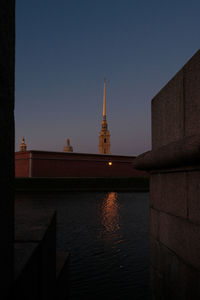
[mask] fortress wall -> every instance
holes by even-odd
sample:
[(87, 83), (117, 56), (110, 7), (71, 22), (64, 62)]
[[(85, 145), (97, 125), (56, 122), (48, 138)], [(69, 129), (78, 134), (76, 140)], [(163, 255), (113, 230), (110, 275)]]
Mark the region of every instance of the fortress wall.
[(152, 151), (145, 153), (137, 158), (134, 163), (136, 168), (149, 170), (151, 175), (150, 178), (150, 251), (151, 273), (151, 285), (154, 296), (154, 299), (198, 299), (200, 295), (200, 177), (200, 60), (200, 51), (198, 51), (189, 61), (161, 91), (156, 96), (152, 101)]
[[(31, 177), (126, 177), (143, 176), (147, 176), (147, 173), (143, 171), (134, 170), (132, 166), (133, 161), (135, 157), (111, 155), (86, 154), (76, 153), (48, 152), (44, 151), (29, 151), (25, 152), (19, 152), (15, 153), (15, 177), (29, 177), (30, 173), (30, 155), (31, 157)], [(109, 166), (108, 162), (112, 161), (112, 166)]]
[(29, 174), (30, 166), (30, 152), (20, 152), (16, 154), (15, 155), (15, 177), (29, 177), (30, 173)]
[(14, 273), (13, 269), (14, 265), (13, 259), (14, 255), (13, 254), (14, 248), (13, 244), (14, 236), (14, 191), (13, 187), (14, 175), (14, 48), (15, 50), (14, 41), (15, 40), (14, 7), (15, 1), (11, 0), (2, 0), (0, 3), (0, 40), (1, 44), (0, 49), (0, 104), (0, 156), (1, 160), (0, 177), (1, 198), (0, 205), (0, 232), (1, 236), (0, 251), (0, 272), (1, 276), (0, 295), (0, 299), (6, 299), (6, 295), (12, 283)]

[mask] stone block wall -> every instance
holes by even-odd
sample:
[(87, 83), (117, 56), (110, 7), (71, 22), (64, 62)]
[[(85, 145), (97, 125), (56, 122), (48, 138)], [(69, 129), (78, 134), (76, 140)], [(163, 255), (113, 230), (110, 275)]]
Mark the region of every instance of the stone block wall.
[(150, 171), (150, 253), (151, 275), (151, 283), (153, 299), (186, 299), (191, 300), (200, 298), (200, 51), (198, 51), (175, 76), (155, 97), (152, 101), (152, 151), (147, 152), (136, 158), (134, 164), (136, 168)]
[[(156, 299), (172, 297), (168, 299), (197, 299), (196, 296), (200, 297), (200, 225), (200, 220), (199, 216), (200, 210), (200, 198), (198, 198), (198, 192), (200, 185), (200, 171), (192, 171), (180, 170), (173, 173), (172, 170), (165, 173), (159, 173), (151, 174), (150, 195), (151, 200), (150, 207), (150, 236), (151, 276), (151, 283)], [(157, 283), (158, 287), (154, 285)]]
[(178, 140), (186, 136), (192, 136), (190, 135), (200, 134), (200, 117), (199, 119), (200, 108), (200, 49), (188, 62), (168, 83), (154, 98), (152, 101), (152, 149), (154, 149)]
[(7, 292), (10, 288), (13, 280), (13, 253), (14, 249), (13, 245), (14, 233), (14, 191), (13, 187), (14, 171), (14, 54), (15, 30), (14, 26), (15, 4), (15, 0), (2, 0), (0, 3), (0, 80), (0, 160), (1, 164), (0, 173), (0, 187), (1, 191), (0, 210), (0, 232), (1, 236), (0, 251), (0, 269), (1, 277), (0, 294), (2, 299), (6, 299)]

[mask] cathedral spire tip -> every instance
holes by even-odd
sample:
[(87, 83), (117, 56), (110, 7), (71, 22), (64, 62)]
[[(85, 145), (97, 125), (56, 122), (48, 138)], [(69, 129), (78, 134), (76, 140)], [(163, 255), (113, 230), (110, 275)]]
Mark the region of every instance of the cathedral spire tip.
[(104, 89), (103, 104), (103, 119), (106, 120), (106, 79), (104, 76)]

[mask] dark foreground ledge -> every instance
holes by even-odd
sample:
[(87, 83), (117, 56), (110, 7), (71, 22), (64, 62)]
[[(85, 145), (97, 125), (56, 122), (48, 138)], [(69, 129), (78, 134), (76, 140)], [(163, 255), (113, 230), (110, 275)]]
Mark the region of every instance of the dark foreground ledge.
[(55, 300), (65, 300), (68, 295), (68, 271), (69, 253), (60, 251), (56, 249), (56, 211), (49, 209), (39, 209), (27, 207), (16, 203), (15, 208), (15, 241), (14, 245), (15, 255), (15, 273), (14, 294), (13, 299), (28, 300), (42, 299)]
[(15, 186), (16, 192), (46, 192), (50, 191), (55, 192), (63, 192), (68, 191), (79, 192), (88, 191), (86, 192), (103, 191), (122, 191), (126, 192), (130, 191), (141, 192), (145, 192), (149, 191), (149, 177), (139, 177), (117, 178), (93, 178), (95, 177), (87, 178), (80, 178), (75, 178), (15, 178)]
[(173, 142), (166, 145), (158, 148), (154, 150), (146, 152), (140, 155), (135, 159), (133, 163), (133, 167), (140, 170), (146, 170), (150, 171), (156, 169), (161, 169), (190, 166), (200, 164), (200, 135), (196, 135), (194, 136), (186, 137), (176, 142)]

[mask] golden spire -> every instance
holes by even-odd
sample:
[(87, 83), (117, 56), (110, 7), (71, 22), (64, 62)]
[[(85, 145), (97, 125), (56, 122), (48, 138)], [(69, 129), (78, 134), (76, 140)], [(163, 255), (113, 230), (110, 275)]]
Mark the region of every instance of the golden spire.
[(20, 150), (21, 152), (25, 152), (27, 147), (25, 143), (25, 139), (23, 136), (22, 141), (22, 143), (20, 145)]
[(106, 120), (106, 79), (104, 76), (104, 90), (103, 105), (103, 120)]
[(103, 104), (103, 119), (101, 129), (99, 136), (99, 153), (102, 154), (110, 154), (110, 134), (109, 132), (107, 123), (106, 118), (106, 79), (104, 76), (104, 87)]

